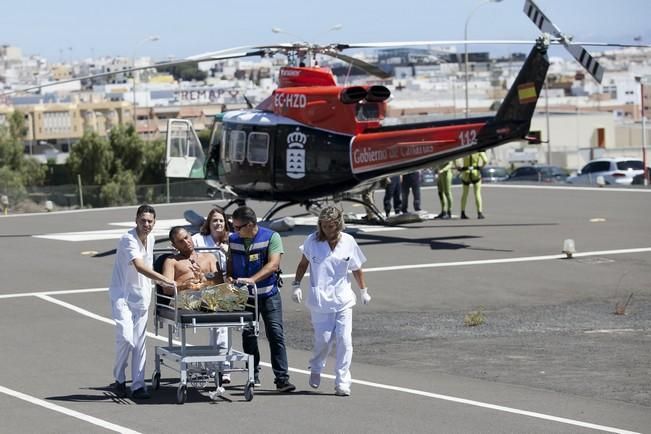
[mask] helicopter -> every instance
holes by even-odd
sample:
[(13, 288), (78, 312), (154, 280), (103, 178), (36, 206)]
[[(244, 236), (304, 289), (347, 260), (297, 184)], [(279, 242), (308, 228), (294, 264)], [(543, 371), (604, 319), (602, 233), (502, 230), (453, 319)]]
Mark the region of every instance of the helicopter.
[[(338, 85), (331, 69), (318, 65), (317, 56), (329, 56), (343, 61), (381, 79), (388, 79), (389, 75), (379, 67), (345, 54), (345, 50), (478, 43), (525, 43), (531, 45), (533, 41), (417, 41), (319, 45), (302, 42), (231, 48), (153, 65), (157, 67), (259, 56), (264, 58), (282, 54), (289, 62), (278, 71), (278, 88), (255, 107), (248, 102), (248, 108), (220, 113), (216, 117), (208, 149), (206, 154), (190, 121), (181, 119), (169, 119), (167, 129), (166, 178), (203, 178), (212, 190), (226, 194), (231, 200), (225, 207), (244, 204), (247, 199), (275, 202), (262, 219), (269, 220), (282, 209), (294, 205), (304, 206), (309, 212), (315, 212), (327, 201), (349, 201), (361, 204), (381, 222), (389, 222), (369, 198), (369, 193), (386, 177), (440, 164), (468, 154), (489, 149), (509, 142), (527, 140), (531, 122), (549, 67), (547, 52), (551, 44), (563, 45), (578, 62), (600, 83), (604, 69), (583, 46), (645, 47), (649, 45), (575, 42), (557, 28), (532, 0), (524, 0), (524, 12), (543, 33), (534, 43), (520, 71), (494, 116), (471, 117), (389, 125), (385, 121), (391, 91), (383, 84), (355, 85)], [(90, 79), (116, 73), (108, 72), (59, 82)], [(153, 67), (147, 66), (119, 71), (123, 73)], [(41, 85), (23, 91), (45, 87)]]
[[(383, 124), (391, 91), (382, 84), (339, 86), (329, 68), (320, 67), (315, 61), (317, 54), (338, 58), (381, 78), (387, 78), (387, 74), (376, 66), (343, 54), (346, 49), (426, 45), (439, 42), (428, 41), (397, 43), (315, 45), (300, 43), (253, 47), (245, 52), (219, 55), (211, 59), (280, 54), (287, 56), (290, 64), (279, 69), (278, 88), (255, 107), (217, 114), (207, 158), (203, 154), (191, 122), (180, 119), (168, 120), (167, 148), (168, 176), (188, 176), (189, 172), (197, 172), (204, 165), (206, 182), (214, 188), (234, 196), (226, 207), (252, 199), (276, 202), (262, 220), (270, 220), (280, 209), (299, 204), (309, 210), (325, 200), (345, 200), (360, 203), (380, 221), (387, 220), (366, 194), (386, 177), (441, 163), (517, 140), (527, 140), (530, 124), (549, 66), (547, 50), (551, 43), (563, 45), (578, 62), (600, 83), (604, 69), (582, 46), (560, 31), (532, 0), (525, 0), (524, 12), (543, 33), (535, 43), (501, 105), (494, 116), (387, 125)], [(619, 45), (619, 44), (584, 44), (589, 45)]]

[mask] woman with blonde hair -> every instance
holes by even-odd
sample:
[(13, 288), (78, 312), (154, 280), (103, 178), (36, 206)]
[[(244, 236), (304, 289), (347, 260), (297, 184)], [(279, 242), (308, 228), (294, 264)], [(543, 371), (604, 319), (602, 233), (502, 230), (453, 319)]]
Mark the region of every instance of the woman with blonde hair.
[(334, 336), (336, 343), (335, 394), (339, 396), (350, 396), (352, 380), (350, 372), (353, 351), (352, 340), (352, 308), (356, 303), (356, 296), (352, 289), (348, 271), (350, 270), (358, 286), (363, 304), (368, 304), (371, 298), (366, 287), (362, 265), (367, 260), (353, 237), (343, 231), (344, 227), (342, 210), (330, 205), (322, 210), (318, 219), (317, 231), (309, 235), (301, 247), (302, 257), (297, 267), (293, 289), (293, 300), (300, 304), (302, 300), (301, 280), (309, 267), (310, 281), (306, 302), (310, 311), (314, 334), (314, 343), (313, 356), (310, 361), (311, 373), (309, 383), (312, 388), (319, 388), (321, 372), (324, 367), (331, 348)]

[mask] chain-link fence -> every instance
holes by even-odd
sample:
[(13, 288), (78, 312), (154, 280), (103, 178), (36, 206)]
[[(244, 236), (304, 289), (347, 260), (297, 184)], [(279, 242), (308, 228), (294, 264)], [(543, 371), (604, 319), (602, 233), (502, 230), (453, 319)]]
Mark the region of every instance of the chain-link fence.
[[(0, 187), (0, 204), (5, 214), (10, 213), (40, 212), (51, 210), (90, 208), (96, 208), (107, 206), (106, 199), (102, 194), (102, 186), (96, 185), (84, 185), (80, 189), (78, 185), (70, 184), (68, 185), (31, 187), (22, 188)], [(120, 197), (118, 205), (135, 205), (143, 203), (166, 203), (168, 199), (170, 203), (203, 200), (214, 196), (204, 180), (189, 180), (169, 183), (169, 199), (167, 184), (139, 185), (135, 187), (135, 193)]]

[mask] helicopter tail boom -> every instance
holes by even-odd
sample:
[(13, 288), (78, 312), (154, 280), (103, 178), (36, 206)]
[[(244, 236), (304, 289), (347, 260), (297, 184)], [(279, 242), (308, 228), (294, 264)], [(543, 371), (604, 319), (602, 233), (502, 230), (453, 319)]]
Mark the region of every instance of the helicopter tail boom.
[(542, 37), (532, 49), (515, 81), (509, 90), (496, 115), (478, 134), (478, 148), (491, 147), (512, 140), (524, 139), (529, 131), (530, 125), (546, 76), (549, 65), (547, 54), (547, 43)]

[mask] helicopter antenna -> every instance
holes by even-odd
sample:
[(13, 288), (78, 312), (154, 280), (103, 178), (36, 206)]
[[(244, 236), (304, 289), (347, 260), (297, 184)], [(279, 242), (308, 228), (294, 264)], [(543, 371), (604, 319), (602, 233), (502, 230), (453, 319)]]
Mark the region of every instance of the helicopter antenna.
[(354, 66), (350, 63), (349, 62), (348, 67), (344, 80), (344, 85), (347, 85), (349, 79), (352, 71), (352, 66)]
[(249, 109), (253, 109), (253, 105), (247, 96), (243, 94), (243, 97), (247, 105), (248, 110)]

